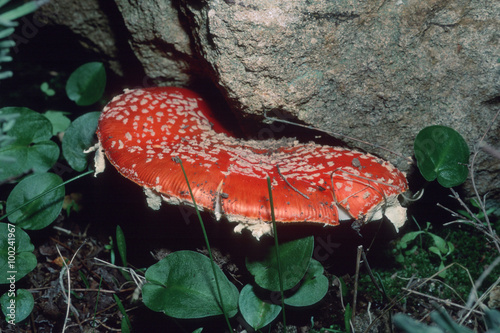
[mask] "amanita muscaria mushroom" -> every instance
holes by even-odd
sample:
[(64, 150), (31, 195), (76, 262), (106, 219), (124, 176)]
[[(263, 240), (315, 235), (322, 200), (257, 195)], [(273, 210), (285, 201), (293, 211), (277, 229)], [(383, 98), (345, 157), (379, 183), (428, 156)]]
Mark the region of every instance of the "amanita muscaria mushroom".
[[(143, 187), (151, 207), (158, 209), (162, 200), (172, 204), (182, 204), (193, 205), (184, 176), (177, 158), (181, 159), (199, 209), (210, 210), (218, 220), (223, 216), (229, 221), (238, 223), (236, 233), (247, 227), (256, 238), (272, 232), (267, 176), (271, 178), (276, 222), (314, 222), (329, 225), (338, 225), (340, 220), (354, 219), (364, 222), (381, 219), (384, 214), (398, 229), (406, 221), (406, 209), (399, 204), (397, 196), (407, 190), (407, 182), (404, 174), (386, 161), (371, 155), (352, 150), (310, 143), (304, 144), (292, 139), (254, 141), (235, 138), (218, 122), (203, 99), (193, 92), (182, 88), (160, 87), (146, 89), (128, 90), (113, 99), (104, 109), (100, 117), (97, 132), (99, 141), (98, 152), (104, 152), (109, 160), (122, 175)], [(104, 160), (102, 154), (96, 154), (96, 172), (103, 170)]]

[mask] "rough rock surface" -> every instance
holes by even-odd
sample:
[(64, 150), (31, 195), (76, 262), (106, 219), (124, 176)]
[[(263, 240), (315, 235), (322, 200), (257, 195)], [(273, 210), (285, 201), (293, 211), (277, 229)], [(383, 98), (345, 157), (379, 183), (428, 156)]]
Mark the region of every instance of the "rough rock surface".
[[(401, 153), (406, 156), (411, 156), (413, 139), (420, 129), (432, 123), (455, 127), (473, 147), (500, 108), (500, 1), (430, 0), (359, 1), (297, 0), (216, 0), (180, 1), (170, 0), (130, 2), (123, 0), (116, 0), (116, 14), (123, 17), (123, 33), (128, 30), (131, 48), (143, 66), (145, 73), (157, 83), (187, 84), (198, 75), (208, 77), (221, 91), (235, 111), (261, 116), (267, 111), (276, 110), (321, 129), (345, 134)], [(478, 185), (481, 192), (499, 190), (499, 162), (488, 155), (480, 154), (476, 167), (480, 174)], [(351, 146), (357, 146), (390, 160), (405, 171), (409, 169), (404, 159), (355, 141), (347, 140)], [(485, 138), (486, 142), (498, 149), (499, 119)], [(87, 26), (89, 36), (94, 28)]]
[(178, 11), (171, 1), (139, 1), (132, 4), (125, 0), (115, 0), (117, 6), (120, 11), (126, 26), (130, 34), (130, 44), (137, 57), (145, 67), (145, 71), (148, 77), (164, 81), (168, 81), (169, 85), (183, 85), (188, 82), (196, 67), (192, 54), (189, 35), (181, 24)]
[(114, 6), (95, 0), (75, 1), (77, 0), (57, 0), (47, 2), (34, 14), (34, 19), (43, 25), (47, 24), (64, 26), (70, 29), (75, 35), (80, 43), (89, 49), (97, 53), (101, 54), (102, 58), (107, 61), (112, 70), (119, 74), (123, 74), (123, 65), (119, 58), (121, 50), (120, 40), (114, 30), (117, 24), (115, 18), (112, 14)]

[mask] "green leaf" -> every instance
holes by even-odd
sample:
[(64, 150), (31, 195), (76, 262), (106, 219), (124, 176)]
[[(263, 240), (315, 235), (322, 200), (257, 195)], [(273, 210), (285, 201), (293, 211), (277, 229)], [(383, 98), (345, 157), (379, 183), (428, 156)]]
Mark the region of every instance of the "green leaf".
[[(280, 245), (280, 258), (283, 280), (283, 289), (287, 290), (292, 288), (300, 282), (308, 268), (313, 251), (314, 241), (313, 237), (309, 236), (304, 238), (288, 242)], [(278, 268), (275, 246), (271, 246), (265, 259), (261, 261), (251, 261), (246, 257), (246, 266), (249, 271), (254, 277), (256, 283), (261, 287), (273, 291), (280, 291)]]
[(414, 254), (418, 249), (418, 246), (417, 245), (413, 245), (411, 249), (404, 251), (404, 255), (406, 255), (406, 256)]
[(417, 136), (414, 143), (414, 150), (417, 161), (417, 165), (423, 177), (428, 181), (436, 180), (443, 186), (448, 188), (462, 184), (466, 179), (468, 175), (469, 148), (465, 141), (459, 133), (448, 127), (435, 125), (427, 127), (420, 131)]
[[(59, 214), (62, 208), (65, 193), (64, 186), (60, 186), (58, 189), (51, 190), (63, 182), (59, 176), (51, 173), (46, 173), (42, 174), (36, 174), (28, 177), (19, 182), (11, 192), (7, 200), (7, 214), (12, 213), (9, 217), (9, 221), (13, 223), (18, 227), (30, 230), (36, 230), (44, 228), (53, 222)], [(32, 201), (34, 197), (48, 191), (49, 192), (36, 200)], [(16, 209), (25, 204), (27, 204), (18, 210)]]
[(122, 333), (127, 333), (131, 332), (131, 324), (130, 319), (122, 303), (116, 294), (113, 294), (114, 299), (122, 315), (121, 327)]
[(443, 261), (442, 260), (438, 268), (438, 271), (442, 271), (437, 275), (442, 278), (446, 278), (447, 274), (447, 272), (448, 271), (444, 270), (445, 266)]
[(106, 72), (103, 64), (99, 62), (90, 62), (78, 67), (70, 76), (66, 85), (66, 91), (68, 98), (80, 106), (87, 106), (93, 104), (99, 100), (103, 95), (106, 83)]
[(63, 138), (62, 145), (62, 152), (69, 165), (76, 171), (84, 171), (88, 165), (88, 161), (92, 154), (87, 154), (83, 151), (93, 145), (94, 138), (100, 112), (89, 112), (76, 119), (67, 129)]
[(129, 321), (122, 319), (121, 324), (121, 332), (124, 333), (130, 333), (132, 328), (129, 322)]
[[(467, 219), (472, 219), (472, 217), (467, 211), (459, 209), (458, 209), (455, 211), (464, 217), (469, 218)], [(477, 214), (476, 216), (479, 218), (479, 217)]]
[(431, 252), (437, 255), (441, 258), (442, 257), (442, 253), (438, 248), (434, 246), (431, 246), (427, 249)]
[(55, 95), (55, 90), (52, 89), (47, 82), (43, 82), (40, 86), (41, 91), (44, 93), (49, 97), (51, 97)]
[(125, 237), (122, 228), (118, 225), (117, 224), (116, 231), (116, 242), (117, 248), (121, 258), (123, 266), (127, 266), (127, 261), (126, 242)]
[(324, 269), (320, 262), (312, 258), (308, 270), (297, 292), (291, 296), (285, 299), (284, 304), (297, 307), (303, 307), (312, 305), (320, 301), (325, 296), (328, 291), (329, 282), (327, 277), (323, 275)]
[(257, 330), (269, 324), (278, 316), (281, 311), (282, 307), (279, 305), (263, 301), (255, 294), (253, 286), (248, 284), (243, 287), (240, 293), (239, 301), (238, 302), (241, 313), (246, 322), (255, 330)]
[(432, 233), (428, 232), (428, 233), (432, 238), (437, 249), (443, 254), (447, 254), (449, 251), (449, 249), (447, 245), (447, 242), (441, 237)]
[(6, 158), (15, 161), (11, 163), (3, 163), (0, 168), (0, 180), (21, 175), (25, 172), (32, 170), (36, 173), (40, 173), (45, 172), (53, 166), (59, 157), (59, 148), (56, 143), (50, 141), (52, 134), (52, 126), (49, 120), (43, 116), (27, 108), (17, 107), (5, 107), (0, 110), (0, 115), (8, 115), (19, 114), (14, 125), (5, 133), (14, 140), (0, 149), (0, 158)]
[(13, 274), (16, 281), (20, 279), (33, 270), (37, 264), (36, 256), (33, 254), (34, 248), (27, 233), (14, 225), (6, 223), (0, 223), (0, 281), (3, 283), (11, 283), (10, 279)]
[(9, 291), (4, 294), (0, 297), (0, 304), (3, 312), (6, 318), (6, 321), (10, 323), (12, 319), (16, 323), (20, 322), (28, 317), (32, 311), (34, 307), (34, 298), (32, 294), (27, 290), (23, 289), (19, 289), (14, 292)]
[[(191, 251), (179, 251), (171, 254), (147, 269), (145, 277), (148, 282), (144, 285), (142, 291), (144, 304), (153, 311), (162, 312), (169, 316), (176, 318), (201, 318), (223, 314), (211, 265), (210, 259), (199, 253)], [(217, 266), (216, 268), (217, 276), (226, 313), (228, 317), (232, 317), (238, 312), (238, 291)]]
[(402, 249), (406, 249), (409, 243), (412, 241), (421, 234), (425, 232), (423, 231), (416, 231), (412, 232), (409, 232), (406, 234), (400, 239), (399, 244)]
[(56, 135), (60, 132), (64, 132), (70, 125), (71, 124), (71, 120), (67, 117), (65, 116), (70, 113), (68, 112), (61, 111), (47, 110), (43, 115), (51, 122), (52, 126), (52, 135)]
[(32, 2), (27, 2), (12, 9), (0, 14), (0, 21), (11, 21), (26, 15), (33, 12), (39, 8), (39, 6), (36, 1), (30, 1)]
[(470, 201), (470, 202), (473, 207), (480, 208), (480, 204), (479, 203), (475, 198), (471, 198)]
[(451, 254), (454, 250), (455, 248), (453, 244), (454, 243), (448, 242), (447, 241), (448, 252), (445, 254), (447, 255)]
[(204, 328), (199, 328), (194, 331), (191, 333), (201, 333), (203, 329)]

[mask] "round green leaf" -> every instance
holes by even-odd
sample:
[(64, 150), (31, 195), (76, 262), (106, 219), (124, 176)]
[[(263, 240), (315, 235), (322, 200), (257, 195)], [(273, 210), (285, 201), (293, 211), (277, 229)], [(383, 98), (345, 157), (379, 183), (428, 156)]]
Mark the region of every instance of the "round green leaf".
[(271, 323), (279, 314), (282, 308), (280, 305), (262, 301), (255, 293), (252, 285), (248, 284), (241, 290), (238, 304), (242, 315), (246, 322), (255, 330), (257, 330)]
[(83, 65), (76, 69), (70, 76), (66, 85), (66, 91), (68, 98), (75, 102), (78, 106), (85, 106), (90, 105), (98, 101), (101, 97), (103, 95), (106, 83), (106, 72), (103, 64), (99, 62), (91, 62)]
[(55, 95), (55, 90), (54, 90), (49, 86), (48, 82), (43, 82), (40, 86), (41, 91), (45, 93), (48, 97), (51, 97)]
[(0, 283), (12, 283), (12, 277), (17, 281), (33, 270), (37, 264), (36, 256), (33, 254), (34, 248), (27, 233), (23, 230), (15, 225), (4, 223), (0, 223)]
[(0, 305), (3, 313), (4, 313), (6, 321), (11, 324), (20, 322), (28, 317), (32, 311), (34, 307), (34, 299), (32, 294), (27, 290), (23, 289), (19, 289), (14, 292), (9, 291), (4, 294), (0, 297)]
[[(9, 221), (16, 224), (17, 227), (30, 230), (36, 230), (44, 228), (55, 220), (59, 214), (62, 208), (65, 192), (63, 185), (54, 190), (51, 190), (63, 182), (59, 176), (51, 173), (45, 173), (43, 174), (36, 174), (28, 177), (19, 182), (11, 192), (7, 200), (7, 213), (14, 211), (9, 217)], [(38, 199), (32, 200), (34, 196), (50, 191)], [(30, 203), (17, 210), (15, 209), (29, 202)]]
[[(177, 251), (147, 269), (145, 277), (148, 282), (142, 288), (144, 304), (153, 311), (162, 312), (169, 316), (176, 318), (199, 318), (223, 314), (217, 289), (211, 265), (210, 259), (200, 253), (189, 251)], [(216, 272), (226, 313), (230, 318), (238, 312), (238, 291), (217, 266)]]
[(320, 301), (327, 294), (329, 283), (327, 277), (323, 275), (324, 269), (319, 261), (312, 259), (305, 277), (296, 293), (284, 300), (285, 304), (298, 307), (303, 307), (312, 305)]
[[(313, 236), (308, 237), (292, 241), (279, 245), (280, 259), (283, 281), (283, 286), (284, 290), (290, 289), (297, 285), (304, 276), (308, 268), (313, 251), (314, 241)], [(249, 271), (255, 278), (255, 282), (262, 288), (273, 291), (280, 291), (278, 268), (275, 246), (270, 247), (268, 255), (261, 261), (250, 261), (247, 257), (246, 262), (246, 266)]]
[(0, 109), (0, 115), (8, 115), (19, 114), (14, 124), (6, 133), (13, 140), (9, 144), (0, 148), (0, 160), (8, 160), (11, 162), (3, 163), (0, 167), (0, 180), (18, 176), (30, 170), (36, 173), (46, 172), (54, 165), (59, 156), (59, 148), (56, 143), (50, 141), (52, 134), (52, 126), (49, 120), (43, 116), (27, 108), (15, 107), (8, 107)]
[(414, 150), (417, 161), (417, 165), (423, 177), (428, 181), (432, 181), (436, 179), (443, 186), (448, 188), (462, 184), (466, 179), (468, 175), (469, 148), (462, 136), (454, 130), (448, 127), (436, 125), (427, 127), (420, 131), (417, 136), (414, 143)]
[(85, 154), (83, 151), (93, 145), (93, 142), (100, 112), (91, 112), (83, 115), (76, 119), (69, 127), (66, 131), (62, 143), (62, 152), (69, 165), (76, 171), (84, 171), (88, 164), (88, 160), (92, 154)]
[(51, 122), (53, 129), (52, 134), (55, 135), (60, 132), (64, 132), (69, 126), (71, 123), (70, 119), (65, 116), (70, 113), (68, 112), (61, 111), (47, 110), (43, 115)]

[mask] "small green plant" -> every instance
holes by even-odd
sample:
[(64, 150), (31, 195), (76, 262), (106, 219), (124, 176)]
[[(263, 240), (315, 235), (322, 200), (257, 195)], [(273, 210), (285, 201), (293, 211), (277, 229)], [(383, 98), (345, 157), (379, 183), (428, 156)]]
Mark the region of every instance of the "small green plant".
[[(60, 158), (61, 149), (54, 137), (60, 132), (65, 131), (65, 135), (61, 145), (63, 155), (69, 165), (76, 171), (83, 171), (87, 168), (89, 157), (83, 153), (83, 149), (91, 145), (97, 124), (98, 112), (88, 113), (78, 118), (72, 124), (62, 111), (48, 111), (43, 115), (27, 108), (19, 107), (5, 107), (0, 109), (0, 158), (2, 162), (0, 170), (0, 183), (17, 183), (10, 193), (5, 203), (5, 214), (0, 217), (0, 222), (8, 219), (9, 223), (0, 223), (0, 264), (0, 281), (12, 283), (20, 279), (33, 270), (37, 263), (33, 253), (34, 248), (28, 234), (23, 230), (37, 230), (45, 228), (55, 220), (63, 208), (65, 184), (94, 172), (87, 171), (66, 181), (56, 174), (48, 171), (55, 168)], [(22, 320), (30, 313), (33, 306), (32, 296), (29, 292), (18, 289), (4, 294), (0, 300), (3, 312), (7, 319), (15, 317), (15, 322)], [(88, 103), (99, 100), (106, 77), (101, 74), (86, 76), (80, 74), (71, 79), (84, 89), (79, 92), (80, 98)], [(15, 315), (6, 305), (16, 302)], [(0, 26), (6, 17), (0, 14)]]
[(55, 90), (50, 87), (48, 82), (43, 82), (40, 86), (40, 90), (46, 94), (46, 96), (51, 97), (55, 95)]
[[(200, 253), (189, 251), (177, 251), (147, 269), (145, 277), (147, 282), (142, 288), (144, 304), (151, 309), (175, 318), (199, 318), (223, 314), (217, 301), (218, 297), (213, 293), (216, 288), (210, 267), (211, 263), (210, 259)], [(279, 281), (277, 273), (277, 260), (274, 247), (269, 247), (267, 256), (263, 260), (255, 261), (247, 260), (247, 268), (254, 277), (256, 285), (246, 284), (239, 294), (236, 288), (217, 266), (216, 270), (225, 307), (228, 317), (233, 317), (238, 311), (238, 307), (244, 319), (255, 329), (263, 328), (274, 320), (282, 312), (282, 307), (279, 303), (280, 297), (276, 294), (279, 290)], [(326, 295), (328, 288), (328, 280), (323, 274), (324, 269), (319, 262), (311, 258), (313, 247), (313, 236), (281, 244), (280, 258), (283, 265), (283, 288), (288, 292), (283, 304), (293, 307), (304, 307), (317, 303)], [(267, 295), (263, 300), (262, 295)]]
[[(396, 256), (396, 260), (401, 263), (405, 262), (407, 257), (414, 255), (415, 251), (423, 249), (435, 254), (439, 257), (440, 262), (438, 270), (444, 270), (446, 258), (455, 250), (454, 245), (450, 242), (445, 240), (441, 237), (431, 232), (432, 225), (428, 222), (426, 227), (424, 230), (409, 232), (402, 237), (397, 243), (395, 248)], [(429, 243), (422, 240), (422, 235), (433, 241)], [(439, 275), (441, 277), (446, 277), (446, 271), (442, 271)], [(420, 238), (420, 244), (415, 244), (416, 237)]]
[[(430, 126), (422, 130), (416, 137), (414, 146), (417, 163), (420, 172), (427, 181), (437, 180), (443, 187), (450, 188), (453, 197), (465, 208), (457, 213), (442, 206), (458, 219), (450, 223), (463, 223), (471, 225), (490, 239), (496, 248), (500, 251), (499, 241), (488, 215), (493, 211), (486, 209), (485, 197), (480, 197), (475, 182), (474, 165), (481, 142), (490, 128), (491, 124), (477, 145), (469, 164), (469, 150), (465, 141), (455, 130), (442, 126)], [(471, 309), (467, 314), (460, 315), (459, 324), (454, 321), (444, 308), (436, 306), (436, 310), (429, 315), (435, 324), (431, 326), (419, 322), (404, 314), (396, 314), (393, 319), (395, 326), (405, 332), (412, 333), (428, 332), (433, 333), (455, 332), (460, 333), (473, 332), (461, 325), (479, 303), (479, 288), (498, 263), (498, 258), (492, 262), (491, 266), (476, 274), (481, 274), (474, 283), (468, 269), (463, 265), (466, 260), (462, 259), (461, 264), (453, 263), (458, 267), (467, 272), (471, 286), (469, 296), (463, 309)], [(408, 246), (420, 238), (420, 246), (439, 257), (440, 261), (441, 277), (449, 279), (447, 287), (457, 292), (460, 286), (458, 276), (447, 277), (443, 261), (448, 257), (455, 259), (469, 254), (465, 253), (454, 255), (455, 248), (451, 241), (446, 241), (441, 237), (429, 231), (430, 227), (427, 223), (427, 229), (411, 232), (403, 236), (397, 246), (397, 261), (406, 262), (409, 255), (415, 253), (416, 245), (411, 249), (407, 250)], [(462, 201), (453, 187), (461, 185), (470, 174), (475, 197), (470, 204), (480, 212), (475, 213)], [(482, 313), (485, 331), (490, 332), (500, 332), (500, 313), (495, 310), (487, 310)], [(423, 237), (433, 240), (430, 245), (425, 245)], [(429, 278), (418, 284), (418, 288), (431, 279)], [(474, 248), (483, 242), (472, 242)], [(474, 261), (472, 269), (480, 269)], [(450, 282), (458, 285), (450, 288)], [(465, 243), (471, 243), (469, 237)], [(489, 289), (497, 284), (498, 280)], [(460, 241), (464, 238), (461, 234)], [(411, 292), (411, 288), (406, 290)]]
[(110, 255), (110, 263), (113, 265), (117, 264), (116, 263), (116, 258), (114, 242), (112, 236), (109, 236), (109, 243), (105, 244), (104, 247), (106, 251), (109, 251)]
[(493, 207), (488, 209), (484, 212), (482, 211), (480, 203), (475, 199), (473, 198), (471, 199), (470, 200), (470, 205), (475, 208), (477, 212), (472, 214), (467, 211), (462, 209), (458, 209), (457, 212), (465, 217), (469, 220), (471, 220), (475, 218), (479, 220), (483, 221), (483, 224), (486, 224), (485, 220), (487, 216), (492, 214), (492, 213), (497, 209)]
[[(318, 302), (325, 296), (328, 290), (328, 279), (323, 275), (324, 269), (320, 263), (312, 258), (314, 243), (313, 236), (304, 238), (280, 244), (280, 259), (283, 271), (282, 278), (283, 288), (286, 293), (283, 304), (293, 307), (302, 307), (309, 306)], [(282, 305), (277, 302), (282, 297), (275, 297), (274, 302), (270, 296), (266, 299), (262, 299), (257, 295), (271, 295), (276, 292), (280, 291), (277, 256), (273, 245), (264, 259), (257, 261), (250, 261), (247, 257), (246, 264), (247, 268), (254, 277), (255, 285), (246, 285), (241, 292), (239, 301), (241, 313), (247, 322), (255, 329), (259, 329), (265, 326), (275, 319), (283, 309)], [(256, 288), (267, 292), (256, 293)]]
[[(146, 282), (142, 287), (143, 302), (149, 308), (175, 318), (200, 318), (224, 314), (228, 318), (233, 317), (240, 311), (246, 322), (256, 330), (263, 328), (272, 322), (282, 311), (284, 305), (292, 307), (305, 307), (319, 302), (328, 292), (328, 279), (323, 275), (324, 269), (320, 263), (312, 258), (315, 239), (311, 236), (268, 247), (267, 255), (262, 259), (256, 260), (246, 259), (247, 268), (254, 278), (254, 283), (246, 284), (240, 292), (227, 278), (213, 260), (199, 253), (190, 251), (179, 251), (171, 254), (147, 269), (145, 276)], [(210, 257), (211, 253), (201, 217), (198, 212), (199, 219), (205, 236)], [(287, 297), (282, 297), (285, 290)], [(182, 168), (182, 160), (179, 163)], [(198, 213), (196, 202), (195, 208)]]
[(311, 317), (311, 327), (309, 331), (311, 333), (342, 333), (346, 332), (349, 333), (349, 330), (344, 331), (336, 328), (332, 325), (328, 328), (322, 328), (319, 330), (314, 329), (314, 319), (315, 318)]

